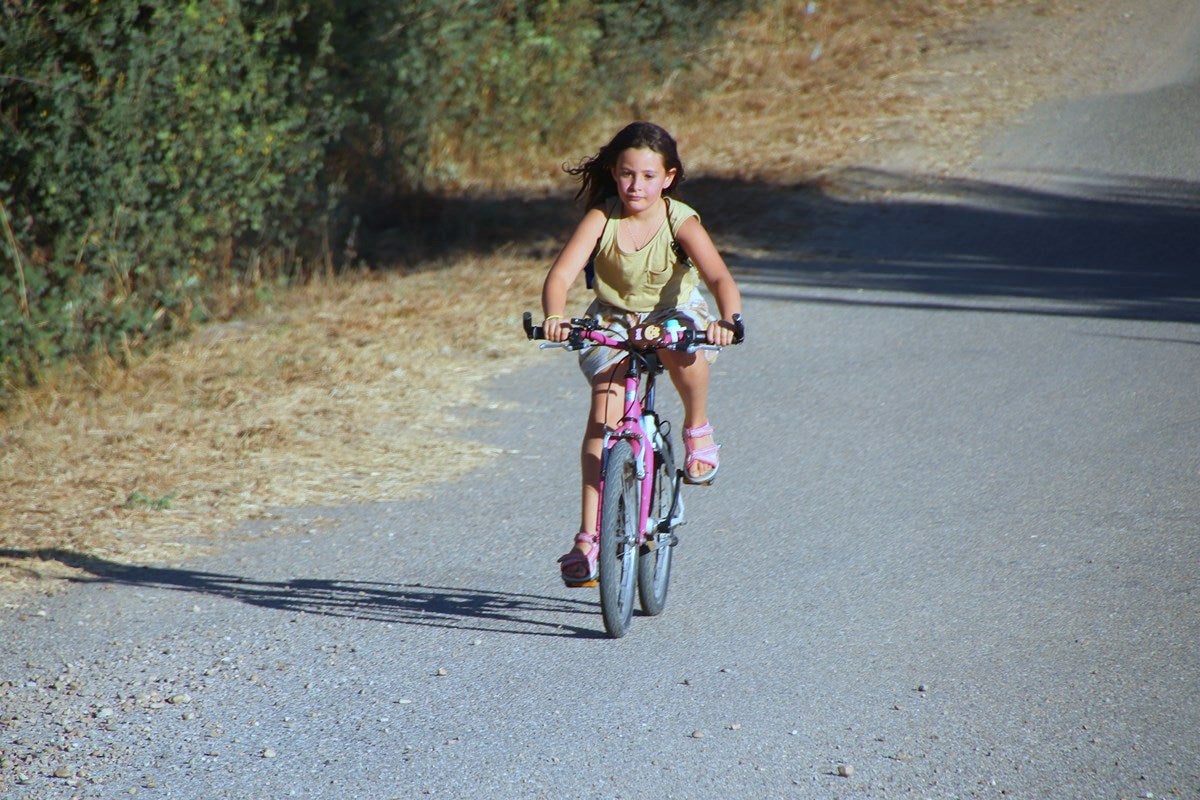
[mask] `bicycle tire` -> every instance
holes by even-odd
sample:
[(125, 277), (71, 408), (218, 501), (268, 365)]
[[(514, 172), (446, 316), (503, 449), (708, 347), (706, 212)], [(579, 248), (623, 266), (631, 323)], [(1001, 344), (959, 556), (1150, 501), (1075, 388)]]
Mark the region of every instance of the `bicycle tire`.
[[(669, 587), (674, 537), (668, 530), (660, 538), (659, 531), (650, 531), (648, 538), (655, 537), (655, 546), (643, 545), (638, 560), (638, 591), (641, 607), (647, 615), (653, 616), (663, 613)], [(670, 440), (664, 440), (660, 449), (655, 455), (655, 474), (650, 513), (652, 519), (662, 522), (672, 511), (676, 486), (675, 476), (676, 468)]]
[(601, 500), (599, 572), (599, 582), (602, 616), (606, 632), (613, 638), (621, 638), (628, 630), (632, 616), (637, 575), (638, 548), (636, 544), (639, 520), (639, 485), (633, 448), (627, 440), (620, 440), (608, 451), (604, 474), (604, 486)]

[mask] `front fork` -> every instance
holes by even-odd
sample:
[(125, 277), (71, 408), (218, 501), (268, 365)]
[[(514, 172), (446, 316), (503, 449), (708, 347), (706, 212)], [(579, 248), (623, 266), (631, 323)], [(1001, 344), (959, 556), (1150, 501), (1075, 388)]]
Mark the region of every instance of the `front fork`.
[[(662, 440), (663, 431), (659, 427), (657, 417), (652, 411), (645, 414), (643, 427), (648, 441), (643, 446), (648, 452), (643, 461), (647, 474), (642, 478), (643, 497), (642, 501), (644, 522), (642, 536), (643, 542), (653, 549), (660, 545), (670, 546), (677, 542), (673, 530), (684, 522), (684, 506), (682, 493), (683, 471), (676, 469), (673, 475), (662, 474), (654, 462), (662, 453), (658, 448), (667, 446)], [(663, 516), (656, 518), (651, 516), (654, 500), (662, 491), (669, 491), (669, 507), (658, 509)], [(666, 479), (671, 482), (669, 487), (656, 486), (656, 482)]]
[(647, 545), (651, 550), (661, 546), (671, 546), (677, 542), (673, 530), (685, 522), (684, 504), (682, 492), (683, 470), (677, 469), (671, 479), (671, 505), (664, 517), (657, 519), (651, 516), (652, 505), (655, 492), (654, 480), (658, 477), (654, 464), (655, 451), (646, 439), (647, 433), (644, 427), (641, 436), (628, 428), (604, 432), (599, 493), (603, 498), (604, 482), (612, 441), (625, 438), (630, 441), (635, 452), (636, 473), (639, 483), (639, 520), (637, 540), (626, 544)]
[[(684, 510), (682, 492), (683, 472), (677, 469), (672, 479), (670, 508), (662, 519), (651, 518), (657, 474), (654, 461), (657, 450), (653, 445), (659, 436), (657, 415), (653, 411), (653, 388), (648, 390), (649, 401), (645, 410), (637, 403), (637, 383), (626, 380), (625, 413), (621, 423), (616, 430), (606, 430), (603, 439), (599, 490), (601, 506), (604, 489), (604, 479), (613, 440), (628, 439), (634, 451), (637, 478), (639, 483), (639, 519), (637, 541), (626, 544), (647, 545), (653, 549), (661, 544), (671, 545), (675, 543), (673, 529), (684, 522)], [(640, 427), (630, 421), (640, 418)]]
[[(640, 545), (645, 541), (650, 525), (648, 524), (653, 485), (653, 462), (654, 452), (647, 441), (645, 431), (639, 432), (623, 423), (618, 429), (605, 431), (602, 446), (602, 458), (600, 468), (600, 480), (598, 488), (598, 511), (603, 505), (604, 481), (613, 442), (623, 438), (630, 442), (634, 451), (635, 474), (639, 485), (639, 521), (636, 541), (626, 542), (630, 545)], [(597, 520), (597, 531), (599, 528), (599, 520)]]

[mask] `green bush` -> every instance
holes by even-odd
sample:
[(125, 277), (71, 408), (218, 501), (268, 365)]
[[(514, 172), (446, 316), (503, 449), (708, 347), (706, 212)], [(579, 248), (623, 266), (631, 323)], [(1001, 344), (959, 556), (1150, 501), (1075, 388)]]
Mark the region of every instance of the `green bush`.
[(278, 259), (296, 250), (313, 217), (326, 207), (333, 190), (322, 176), (325, 145), (340, 134), (342, 112), (334, 103), (307, 102), (329, 92), (320, 50), (305, 60), (291, 38), (297, 16), (229, 0), (144, 3), (133, 0), (106, 0), (101, 3), (52, 2), (3, 6), (0, 45), (6, 75), (0, 81), (0, 207), (2, 272), (0, 282), (0, 377), (7, 383), (30, 379), (44, 366), (77, 354), (116, 353), (204, 314), (203, 298), (220, 272), (247, 271), (269, 254)]
[(638, 90), (640, 81), (660, 82), (670, 70), (687, 64), (696, 45), (717, 32), (717, 22), (750, 3), (736, 0), (625, 0), (605, 2), (590, 0), (443, 0), (439, 2), (396, 2), (389, 0), (363, 0), (350, 6), (329, 3), (336, 52), (343, 59), (339, 76), (362, 124), (346, 135), (348, 170), (369, 168), (350, 184), (386, 193), (428, 189), (470, 180), (496, 161), (554, 148), (571, 139), (571, 132), (598, 117), (608, 116)]
[(0, 405), (10, 387), (36, 379), (43, 368), (80, 356), (121, 353), (206, 316), (208, 297), (260, 277), (264, 264), (283, 277), (335, 249), (357, 220), (383, 201), (466, 181), (508, 157), (553, 149), (596, 115), (608, 115), (638, 84), (685, 63), (693, 45), (715, 31), (714, 21), (746, 4), (732, 0), (620, 0), (358, 0), (47, 0), (35, 3), (0, 0), (0, 314)]

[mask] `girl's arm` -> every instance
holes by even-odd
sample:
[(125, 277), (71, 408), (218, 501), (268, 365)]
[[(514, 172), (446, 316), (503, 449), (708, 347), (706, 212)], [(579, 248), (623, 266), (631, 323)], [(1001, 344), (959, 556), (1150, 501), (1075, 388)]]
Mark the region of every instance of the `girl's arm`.
[(542, 305), (545, 318), (543, 326), (546, 338), (551, 341), (563, 341), (566, 337), (566, 329), (559, 330), (564, 317), (568, 292), (580, 273), (586, 265), (603, 231), (607, 216), (602, 208), (593, 208), (587, 212), (550, 268), (543, 284)]
[[(680, 227), (676, 234), (676, 238), (694, 263), (710, 293), (716, 301), (722, 321), (731, 323), (733, 315), (742, 313), (742, 308), (740, 292), (732, 275), (706, 230), (696, 217), (689, 217)], [(711, 343), (726, 346), (732, 343), (733, 333), (731, 328), (714, 321), (705, 333)]]

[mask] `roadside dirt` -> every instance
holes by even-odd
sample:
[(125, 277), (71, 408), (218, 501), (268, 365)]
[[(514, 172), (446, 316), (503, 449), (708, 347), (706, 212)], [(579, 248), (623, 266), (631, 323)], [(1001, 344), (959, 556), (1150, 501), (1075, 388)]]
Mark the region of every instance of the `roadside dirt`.
[[(487, 382), (528, 362), (533, 353), (517, 332), (521, 310), (537, 307), (539, 283), (570, 216), (566, 180), (491, 205), (525, 210), (515, 229), (536, 230), (484, 257), (455, 256), (408, 269), (349, 276), (275, 296), (253, 317), (211, 326), (189, 340), (81, 389), (78, 380), (30, 393), (0, 426), (0, 604), (15, 609), (40, 592), (61, 590), (76, 573), (71, 562), (83, 553), (130, 563), (175, 563), (248, 534), (240, 522), (272, 518), (272, 507), (372, 501), (417, 496), (431, 483), (452, 479), (498, 455), (459, 436), (457, 416), (465, 408), (488, 408)], [(692, 77), (667, 82), (632, 112), (655, 118), (677, 133), (693, 176), (694, 194), (722, 246), (770, 248), (804, 235), (803, 226), (778, 222), (804, 193), (871, 190), (838, 178), (864, 166), (927, 179), (967, 172), (981, 142), (1042, 99), (1112, 90), (1140, 74), (1141, 65), (1121, 46), (1123, 25), (1162, 25), (1165, 0), (1130, 3), (1113, 0), (935, 0), (910, 4), (856, 0), (826, 11), (822, 4), (780, 3), (735, 27)], [(691, 79), (709, 90), (697, 103)], [(480, 334), (469, 320), (486, 320)]]

